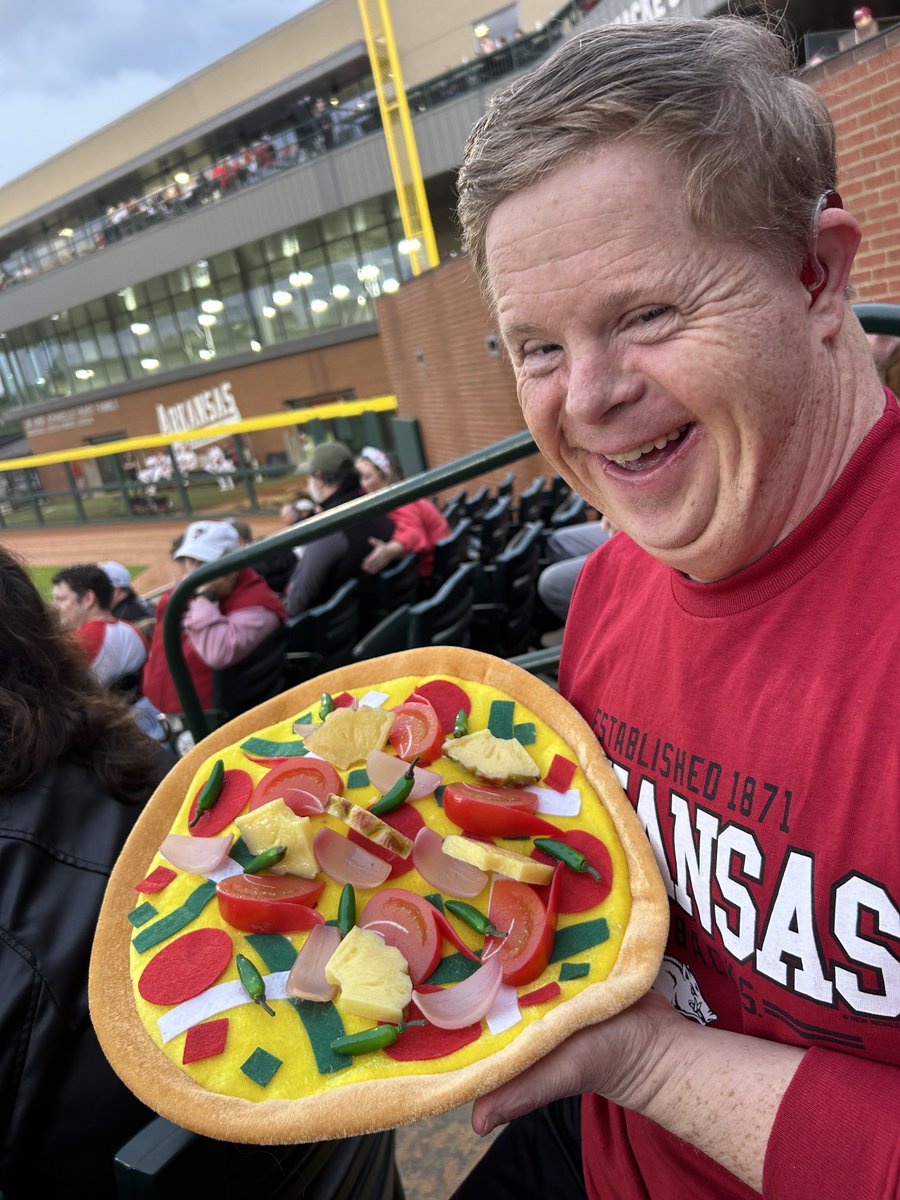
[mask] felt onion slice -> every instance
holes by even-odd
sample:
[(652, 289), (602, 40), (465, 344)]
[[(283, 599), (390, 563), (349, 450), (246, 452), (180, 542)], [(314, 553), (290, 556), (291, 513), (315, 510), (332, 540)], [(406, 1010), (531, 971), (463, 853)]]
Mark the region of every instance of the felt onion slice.
[(465, 980), (438, 992), (425, 993), (413, 990), (412, 999), (429, 1022), (440, 1029), (459, 1029), (481, 1020), (491, 1008), (498, 993), (502, 980), (502, 969), (498, 959), (491, 959)]
[(459, 898), (472, 898), (478, 895), (488, 882), (488, 875), (478, 867), (454, 858), (443, 851), (441, 836), (426, 826), (416, 834), (413, 851), (413, 863), (422, 877), (445, 894)]
[(176, 867), (187, 872), (200, 875), (207, 875), (215, 871), (222, 865), (234, 840), (233, 833), (223, 837), (212, 837), (200, 838), (189, 835), (169, 834), (160, 845), (160, 852), (166, 860)]
[(333, 881), (342, 884), (350, 884), (355, 887), (370, 888), (378, 886), (386, 880), (390, 872), (390, 864), (327, 827), (323, 827), (316, 833), (314, 841), (314, 853), (321, 870)]
[(337, 991), (337, 986), (328, 982), (325, 976), (325, 966), (341, 942), (341, 934), (336, 926), (316, 925), (310, 932), (287, 977), (285, 991), (288, 996), (311, 1001), (324, 1002), (332, 1000)]
[[(383, 794), (387, 793), (397, 780), (409, 768), (409, 762), (379, 750), (373, 750), (367, 756), (366, 767), (370, 782)], [(442, 781), (442, 776), (438, 773), (417, 766), (414, 770), (414, 783), (407, 800), (412, 802), (431, 795)]]

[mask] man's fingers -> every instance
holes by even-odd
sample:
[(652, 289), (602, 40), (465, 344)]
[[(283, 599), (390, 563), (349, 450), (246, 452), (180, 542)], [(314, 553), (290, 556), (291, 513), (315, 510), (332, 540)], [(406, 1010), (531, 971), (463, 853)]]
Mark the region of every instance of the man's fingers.
[(499, 1126), (562, 1097), (579, 1094), (584, 1090), (584, 1079), (578, 1056), (569, 1052), (569, 1043), (564, 1043), (561, 1047), (497, 1089), (478, 1099), (473, 1106), (471, 1123), (474, 1131), (482, 1136)]

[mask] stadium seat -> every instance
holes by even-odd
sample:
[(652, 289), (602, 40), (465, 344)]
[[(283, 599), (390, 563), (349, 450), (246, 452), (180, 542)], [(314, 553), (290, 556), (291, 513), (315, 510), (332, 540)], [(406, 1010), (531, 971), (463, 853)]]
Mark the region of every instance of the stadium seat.
[(472, 644), (475, 648), (506, 658), (526, 652), (534, 640), (533, 618), (544, 528), (540, 522), (531, 522), (518, 533), (492, 563), (480, 566), (472, 618)]
[(287, 686), (293, 686), (320, 673), (351, 662), (353, 648), (359, 635), (360, 617), (359, 583), (352, 578), (340, 586), (328, 600), (289, 619), (286, 626), (287, 635), (286, 662)]

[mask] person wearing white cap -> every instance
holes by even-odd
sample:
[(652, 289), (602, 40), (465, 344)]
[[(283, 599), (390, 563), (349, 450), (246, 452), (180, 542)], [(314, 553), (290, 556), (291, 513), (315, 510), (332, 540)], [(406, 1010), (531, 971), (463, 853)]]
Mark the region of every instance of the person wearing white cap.
[[(212, 702), (213, 672), (243, 661), (285, 619), (286, 613), (281, 601), (256, 571), (247, 567), (203, 584), (195, 593), (184, 616), (182, 626), (182, 648), (201, 705), (208, 708)], [(238, 549), (240, 544), (238, 533), (229, 522), (201, 520), (189, 525), (173, 556), (189, 573), (201, 564), (214, 562)], [(182, 705), (169, 671), (162, 639), (164, 614), (172, 590), (161, 596), (157, 606), (157, 621), (143, 679), (144, 692), (163, 713), (180, 712)]]
[(140, 627), (153, 620), (155, 611), (152, 605), (137, 595), (131, 583), (131, 577), (127, 568), (118, 562), (110, 560), (98, 564), (110, 580), (112, 587), (111, 614), (118, 619), (136, 624)]

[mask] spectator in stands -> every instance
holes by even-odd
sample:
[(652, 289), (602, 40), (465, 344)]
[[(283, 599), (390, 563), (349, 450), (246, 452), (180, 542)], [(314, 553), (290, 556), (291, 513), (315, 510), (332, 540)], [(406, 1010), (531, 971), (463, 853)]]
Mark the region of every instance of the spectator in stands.
[(879, 24), (875, 19), (870, 8), (862, 5), (853, 12), (853, 19), (857, 42), (862, 42), (877, 35), (880, 31)]
[[(437, 542), (451, 533), (451, 528), (447, 520), (434, 503), (425, 496), (392, 510), (389, 515), (394, 525), (393, 537), (387, 541), (370, 538), (372, 549), (363, 562), (363, 570), (375, 575), (391, 563), (412, 552), (419, 553), (420, 573), (424, 582), (430, 580), (433, 571), (434, 549)], [(372, 493), (400, 480), (402, 473), (387, 453), (375, 447), (365, 446), (355, 462), (362, 488), (367, 493)]]
[[(285, 617), (285, 606), (255, 570), (246, 567), (198, 587), (185, 613), (182, 626), (182, 645), (186, 662), (202, 706), (209, 707), (212, 701), (213, 671), (228, 667), (248, 657)], [(198, 521), (189, 525), (173, 555), (188, 574), (202, 564), (214, 562), (239, 548), (240, 540), (237, 530), (228, 522)], [(168, 668), (163, 641), (164, 615), (172, 590), (161, 596), (157, 606), (157, 620), (143, 679), (144, 693), (164, 714), (181, 711), (181, 702)]]
[(153, 605), (138, 595), (132, 586), (130, 573), (126, 567), (115, 561), (103, 561), (99, 565), (109, 579), (112, 586), (112, 597), (110, 610), (113, 617), (136, 624), (145, 633), (144, 624), (154, 621), (155, 613)]
[(87, 983), (90, 948), (102, 897), (111, 868), (144, 803), (167, 770), (162, 751), (136, 729), (123, 699), (101, 687), (17, 560), (0, 547), (0, 791), (3, 797), (0, 836), (0, 970), (4, 983), (0, 999), (0, 1189), (7, 1198), (77, 1194), (110, 1200), (117, 1195), (113, 1173), (113, 1153), (153, 1117), (117, 1078), (99, 1048), (88, 1014)]
[[(270, 556), (261, 558), (250, 565), (263, 578), (277, 595), (283, 595), (290, 577), (297, 563), (297, 558), (292, 549), (288, 548)], [(253, 544), (254, 540), (251, 528), (247, 522), (236, 518), (231, 518), (229, 522), (238, 532), (241, 548)]]
[(80, 564), (63, 569), (55, 574), (52, 581), (52, 599), (62, 627), (71, 633), (86, 654), (95, 678), (104, 686), (121, 686), (125, 680), (136, 679), (147, 658), (148, 646), (145, 637), (129, 622), (117, 619), (111, 612), (113, 586), (106, 572), (98, 564)]
[(600, 520), (580, 523), (554, 531), (547, 540), (546, 549), (547, 565), (538, 577), (538, 595), (548, 610), (564, 624), (575, 584), (582, 567), (590, 554), (610, 538), (617, 530), (605, 517)]
[[(370, 550), (372, 539), (388, 542), (393, 535), (393, 523), (386, 515), (359, 519), (347, 529), (329, 534), (307, 544), (289, 582), (286, 600), (288, 614), (292, 616), (327, 599), (342, 584), (352, 577), (359, 577), (363, 584), (367, 578), (363, 573), (363, 562)], [(341, 442), (327, 442), (316, 447), (305, 469), (309, 476), (309, 494), (322, 511), (328, 511), (364, 494), (352, 452)], [(363, 585), (362, 590), (364, 599), (370, 588)]]

